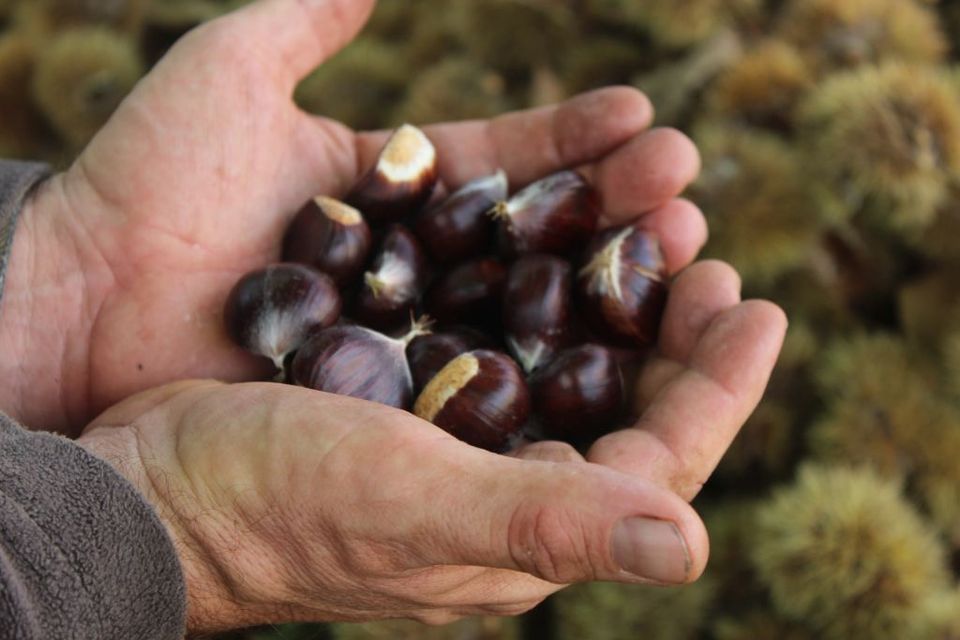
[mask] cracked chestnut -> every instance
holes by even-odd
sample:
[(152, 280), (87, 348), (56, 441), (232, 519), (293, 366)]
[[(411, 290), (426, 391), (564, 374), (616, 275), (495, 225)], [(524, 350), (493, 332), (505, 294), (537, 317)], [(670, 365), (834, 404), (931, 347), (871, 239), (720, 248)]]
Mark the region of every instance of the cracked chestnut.
[(509, 356), (494, 351), (476, 350), (459, 356), (448, 364), (429, 382), (416, 400), (414, 414), (432, 423), (471, 445), (494, 451), (502, 451), (527, 420), (530, 410), (530, 399), (528, 387), (518, 366)]
[(334, 282), (330, 277), (308, 266), (281, 263), (252, 272), (240, 279), (229, 294), (224, 309), (224, 322), (227, 333), (234, 342), (248, 351), (271, 359), (281, 373), (285, 370), (284, 361), (287, 355), (297, 350), (312, 335), (332, 325), (338, 320), (341, 310), (341, 298)]
[(635, 224), (602, 231), (587, 247), (585, 265), (578, 274), (577, 291), (583, 318), (601, 340), (613, 345), (636, 348), (649, 346), (655, 342), (668, 296), (667, 272), (659, 241), (655, 235)]
[(332, 277), (340, 287), (348, 285), (363, 271), (371, 250), (371, 231), (360, 211), (333, 198), (318, 196), (304, 205), (294, 219), (285, 235), (283, 245), (283, 256), (285, 261), (312, 265)]
[(346, 202), (361, 211), (373, 225), (381, 225), (399, 221), (409, 215), (417, 212), (429, 201), (438, 180), (437, 153), (432, 143), (420, 129), (406, 123), (393, 133), (379, 155), (375, 164), (358, 182), (347, 196)]
[(402, 226), (396, 224), (388, 232), (383, 241), (370, 271), (365, 273), (362, 288), (358, 295), (353, 311), (356, 318), (359, 322), (379, 330), (392, 330), (408, 322), (422, 293), (427, 276), (427, 265), (421, 248), (413, 233)]

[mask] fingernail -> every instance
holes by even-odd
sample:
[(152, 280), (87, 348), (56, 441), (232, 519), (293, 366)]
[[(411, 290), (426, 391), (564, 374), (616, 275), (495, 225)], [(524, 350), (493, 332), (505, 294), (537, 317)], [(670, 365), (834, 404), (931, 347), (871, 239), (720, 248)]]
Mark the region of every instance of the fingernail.
[(672, 522), (639, 517), (623, 519), (615, 526), (612, 536), (612, 552), (615, 560), (624, 571), (645, 579), (668, 584), (680, 584), (685, 582), (690, 570), (691, 562), (687, 546), (676, 525)]

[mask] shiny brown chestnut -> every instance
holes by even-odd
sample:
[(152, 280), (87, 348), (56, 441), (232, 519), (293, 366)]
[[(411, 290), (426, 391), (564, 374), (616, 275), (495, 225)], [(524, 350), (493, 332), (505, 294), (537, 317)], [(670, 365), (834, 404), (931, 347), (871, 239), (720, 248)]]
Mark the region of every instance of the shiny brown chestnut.
[(512, 267), (509, 273), (503, 301), (503, 327), (508, 348), (526, 372), (530, 373), (549, 362), (561, 350), (571, 345), (575, 337), (572, 303), (572, 268), (568, 262), (555, 256), (535, 254), (521, 257)]
[(420, 129), (406, 123), (394, 132), (379, 155), (376, 163), (358, 182), (347, 196), (346, 202), (363, 212), (372, 224), (381, 225), (399, 221), (405, 217), (418, 211), (429, 201), (438, 180), (437, 153), (432, 143)]
[(490, 340), (478, 332), (465, 331), (454, 328), (442, 333), (433, 333), (418, 337), (411, 342), (407, 348), (407, 355), (417, 393), (419, 393), (433, 377), (451, 361), (460, 355), (476, 349), (487, 348)]
[(371, 251), (371, 231), (360, 211), (333, 198), (318, 196), (305, 204), (294, 218), (285, 235), (283, 243), (283, 257), (285, 261), (312, 265), (332, 277), (339, 286), (349, 285), (362, 271)]
[(421, 248), (413, 233), (398, 224), (388, 230), (370, 271), (365, 273), (363, 285), (355, 304), (354, 315), (359, 322), (379, 330), (392, 330), (408, 322), (422, 292), (427, 276), (427, 265)]
[(224, 309), (224, 322), (227, 333), (234, 342), (252, 353), (270, 358), (279, 371), (283, 372), (285, 357), (299, 348), (311, 336), (336, 322), (341, 312), (341, 298), (332, 278), (308, 266), (281, 263), (252, 272), (240, 279), (229, 294)]
[(585, 444), (607, 433), (615, 427), (625, 408), (625, 399), (623, 377), (615, 355), (607, 348), (594, 344), (585, 344), (562, 352), (532, 377), (530, 384), (533, 407), (545, 436), (549, 438), (562, 440), (575, 444)]
[(496, 328), (500, 321), (503, 292), (507, 277), (507, 269), (499, 260), (492, 258), (484, 258), (464, 264), (450, 271), (431, 286), (425, 298), (425, 310), (431, 317), (442, 323), (460, 324)]
[(508, 180), (503, 170), (497, 173), (470, 181), (460, 189), (437, 206), (427, 210), (417, 218), (414, 224), (414, 231), (431, 257), (442, 265), (466, 260), (483, 253), (491, 246), (495, 225), (489, 213), (496, 204), (505, 200), (508, 195)]
[(602, 231), (587, 247), (585, 265), (578, 275), (577, 292), (583, 318), (600, 339), (611, 344), (635, 348), (649, 346), (655, 342), (668, 295), (667, 272), (659, 241), (655, 235), (635, 224)]
[(563, 171), (547, 177), (530, 185), (506, 201), (499, 202), (491, 212), (499, 222), (499, 234), (502, 253), (510, 256), (531, 253), (547, 253), (566, 256), (583, 243), (583, 239), (592, 235), (596, 229), (600, 213), (600, 201), (595, 189), (576, 171)]
[(363, 399), (403, 409), (409, 409), (414, 397), (413, 381), (406, 354), (406, 348), (413, 339), (426, 333), (425, 323), (419, 322), (414, 324), (410, 332), (400, 338), (393, 338), (367, 328), (353, 325), (341, 325), (325, 329), (312, 338), (296, 353), (291, 366), (292, 383), (321, 391)]
[(529, 416), (530, 408), (529, 390), (521, 372), (510, 356), (492, 351), (478, 350), (461, 355), (445, 366), (426, 386), (414, 404), (414, 413), (421, 418), (433, 423), (468, 444), (493, 451), (503, 451), (511, 437), (519, 431)]

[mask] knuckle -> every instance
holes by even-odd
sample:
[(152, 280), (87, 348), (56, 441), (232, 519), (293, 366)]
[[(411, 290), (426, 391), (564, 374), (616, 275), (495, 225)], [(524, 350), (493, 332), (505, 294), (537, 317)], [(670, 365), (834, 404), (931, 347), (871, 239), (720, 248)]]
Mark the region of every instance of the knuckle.
[(510, 551), (516, 565), (526, 572), (552, 583), (563, 584), (594, 578), (596, 573), (591, 565), (586, 533), (578, 517), (564, 508), (537, 505), (521, 507), (516, 511), (511, 521), (509, 537)]

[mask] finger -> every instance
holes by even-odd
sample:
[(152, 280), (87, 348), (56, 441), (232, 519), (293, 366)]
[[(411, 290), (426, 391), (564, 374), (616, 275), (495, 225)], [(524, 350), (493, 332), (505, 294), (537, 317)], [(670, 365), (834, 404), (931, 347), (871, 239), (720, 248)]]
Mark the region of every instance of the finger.
[[(625, 87), (613, 87), (582, 94), (559, 105), (506, 114), (488, 121), (474, 121), (426, 126), (424, 130), (437, 148), (441, 177), (454, 188), (475, 177), (492, 173), (501, 168), (507, 173), (513, 187), (522, 186), (553, 172), (595, 162), (646, 129), (652, 121), (653, 109), (648, 99), (641, 92)], [(360, 166), (366, 168), (373, 164), (386, 140), (387, 132), (364, 133), (358, 137), (358, 154)]]
[(684, 364), (688, 361), (705, 331), (720, 313), (740, 303), (741, 279), (733, 268), (723, 262), (711, 260), (696, 263), (678, 275), (671, 285), (667, 305), (662, 322), (658, 343), (659, 353), (664, 357)]
[(509, 453), (510, 456), (524, 460), (534, 460), (538, 461), (567, 463), (574, 462), (585, 462), (584, 457), (572, 446), (566, 443), (558, 441), (541, 441), (524, 445)]
[[(668, 272), (673, 275), (689, 265), (707, 242), (708, 231), (706, 221), (700, 209), (690, 201), (683, 199), (673, 199), (665, 205), (642, 216), (638, 222), (643, 228), (654, 233), (658, 236), (663, 252)], [(618, 220), (607, 218), (606, 223), (617, 224), (633, 220)]]
[(692, 499), (712, 472), (744, 422), (759, 403), (782, 345), (787, 323), (783, 311), (771, 303), (760, 301), (747, 301), (723, 312), (714, 319), (694, 349), (687, 368), (675, 376), (660, 390), (635, 427), (605, 436), (593, 444), (587, 456), (588, 461), (604, 465), (671, 488), (686, 499)]
[(281, 81), (286, 89), (292, 90), (298, 81), (353, 39), (367, 20), (375, 4), (375, 0), (260, 0), (211, 23), (200, 31), (207, 37), (214, 39), (220, 38), (224, 51), (254, 48), (261, 53), (261, 62), (269, 67), (267, 76)]
[(675, 129), (657, 128), (638, 136), (592, 167), (588, 167), (583, 171), (602, 195), (605, 215), (610, 221), (624, 221), (631, 220), (640, 214), (662, 206), (680, 194), (699, 174), (701, 163), (699, 153), (693, 142), (686, 136)]
[(482, 566), (520, 571), (556, 584), (593, 580), (678, 584), (692, 580), (702, 572), (708, 550), (704, 527), (691, 507), (674, 494), (652, 484), (594, 465), (529, 461), (494, 455), (451, 442), (458, 449), (442, 457), (458, 461), (455, 471), (446, 470), (444, 482), (433, 485), (430, 495), (431, 508), (425, 513), (432, 536), (422, 537), (420, 552), (428, 563)]

